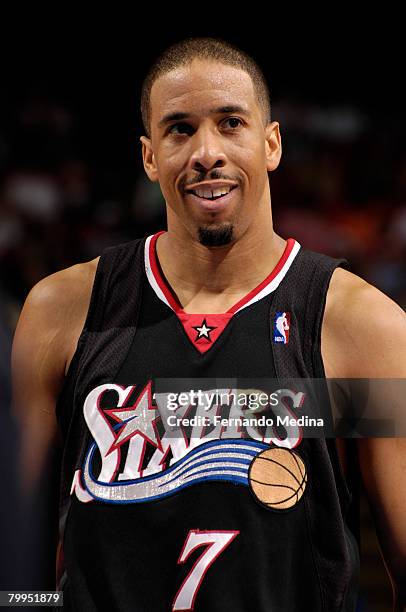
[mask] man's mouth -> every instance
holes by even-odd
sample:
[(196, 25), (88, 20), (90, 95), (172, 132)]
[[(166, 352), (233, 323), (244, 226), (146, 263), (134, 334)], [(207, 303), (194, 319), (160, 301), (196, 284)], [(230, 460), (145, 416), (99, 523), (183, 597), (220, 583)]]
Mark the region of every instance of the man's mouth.
[(202, 199), (214, 201), (226, 195), (236, 188), (237, 185), (234, 186), (230, 185), (231, 186), (226, 186), (213, 189), (203, 188), (187, 189), (186, 192), (194, 195)]

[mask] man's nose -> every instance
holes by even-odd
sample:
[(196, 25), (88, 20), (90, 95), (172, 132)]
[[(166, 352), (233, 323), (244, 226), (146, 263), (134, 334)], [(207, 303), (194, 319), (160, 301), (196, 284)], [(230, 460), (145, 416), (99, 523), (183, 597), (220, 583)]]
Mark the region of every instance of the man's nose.
[(193, 136), (193, 151), (190, 160), (190, 164), (193, 169), (198, 171), (209, 170), (215, 167), (223, 167), (226, 163), (226, 156), (221, 145), (221, 137), (208, 128), (204, 129), (200, 128)]

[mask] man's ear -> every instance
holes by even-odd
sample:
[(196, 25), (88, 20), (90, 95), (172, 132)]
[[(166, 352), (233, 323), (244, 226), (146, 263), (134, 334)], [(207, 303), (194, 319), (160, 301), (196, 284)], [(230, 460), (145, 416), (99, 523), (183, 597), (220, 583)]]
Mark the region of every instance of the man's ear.
[(140, 141), (142, 145), (142, 151), (143, 163), (145, 171), (149, 178), (153, 182), (158, 182), (158, 173), (154, 154), (152, 148), (151, 140), (145, 136), (141, 136)]
[(279, 128), (279, 122), (269, 122), (265, 128), (265, 144), (266, 148), (267, 170), (271, 171), (275, 170), (278, 166), (281, 158), (282, 150), (281, 138)]

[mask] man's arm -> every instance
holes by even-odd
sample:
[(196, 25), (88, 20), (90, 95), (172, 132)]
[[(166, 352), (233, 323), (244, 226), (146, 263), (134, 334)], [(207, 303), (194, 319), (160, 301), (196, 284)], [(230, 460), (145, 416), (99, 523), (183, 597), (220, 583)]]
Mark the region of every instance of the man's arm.
[[(400, 307), (378, 290), (359, 278), (339, 268), (333, 275), (328, 295), (322, 335), (322, 352), (328, 377), (383, 379), (406, 379), (406, 315)], [(370, 504), (383, 557), (391, 579), (394, 593), (394, 610), (406, 611), (406, 438), (366, 438), (358, 440), (358, 456), (363, 483)], [(405, 408), (405, 397), (399, 398)]]
[[(29, 293), (20, 316), (14, 338), (12, 354), (12, 384), (13, 388), (12, 411), (17, 423), (19, 438), (19, 472), (25, 518), (27, 548), (22, 556), (28, 559), (24, 572), (23, 583), (28, 588), (55, 588), (55, 549), (57, 533), (57, 520), (60, 448), (55, 410), (56, 401), (65, 375), (68, 363), (74, 351), (87, 311), (94, 271), (89, 264), (82, 264), (54, 274), (40, 281)], [(48, 543), (48, 549), (41, 551), (34, 550), (44, 541)]]

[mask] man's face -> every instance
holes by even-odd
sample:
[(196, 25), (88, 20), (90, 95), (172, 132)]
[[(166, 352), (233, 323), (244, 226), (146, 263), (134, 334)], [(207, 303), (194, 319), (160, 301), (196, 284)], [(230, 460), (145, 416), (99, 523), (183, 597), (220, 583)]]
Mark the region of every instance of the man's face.
[(238, 239), (256, 219), (260, 205), (270, 204), (267, 171), (277, 168), (280, 156), (280, 140), (277, 122), (265, 126), (262, 110), (257, 99), (251, 77), (241, 69), (218, 62), (194, 59), (188, 66), (179, 67), (157, 79), (151, 90), (151, 139), (142, 136), (144, 165), (150, 179), (159, 183), (168, 207), (168, 226), (179, 223), (207, 246), (216, 246)]

